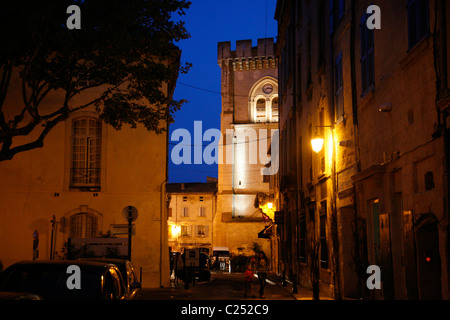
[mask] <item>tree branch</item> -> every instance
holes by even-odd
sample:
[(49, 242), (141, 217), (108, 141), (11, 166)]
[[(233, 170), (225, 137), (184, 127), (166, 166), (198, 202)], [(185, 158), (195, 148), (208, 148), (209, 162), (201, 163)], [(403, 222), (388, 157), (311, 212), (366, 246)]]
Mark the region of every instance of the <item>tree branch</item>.
[(17, 153), (30, 150), (37, 148), (42, 148), (44, 145), (44, 140), (50, 131), (52, 129), (59, 123), (66, 120), (70, 113), (64, 113), (56, 118), (46, 123), (44, 129), (36, 140), (32, 142), (15, 147), (10, 149), (11, 144), (11, 140), (3, 143), (2, 149), (0, 152), (0, 161), (11, 160)]

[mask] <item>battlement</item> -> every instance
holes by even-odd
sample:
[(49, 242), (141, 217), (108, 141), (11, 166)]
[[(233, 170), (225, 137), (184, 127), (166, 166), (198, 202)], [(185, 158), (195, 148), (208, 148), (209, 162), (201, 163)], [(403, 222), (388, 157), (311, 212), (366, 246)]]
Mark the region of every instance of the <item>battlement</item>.
[(231, 51), (231, 41), (219, 42), (218, 45), (218, 63), (222, 68), (223, 64), (227, 65), (232, 63), (234, 71), (239, 70), (251, 70), (267, 68), (277, 68), (277, 60), (274, 54), (275, 48), (274, 38), (262, 38), (257, 40), (257, 46), (252, 48), (252, 40), (240, 40), (236, 41), (236, 50)]

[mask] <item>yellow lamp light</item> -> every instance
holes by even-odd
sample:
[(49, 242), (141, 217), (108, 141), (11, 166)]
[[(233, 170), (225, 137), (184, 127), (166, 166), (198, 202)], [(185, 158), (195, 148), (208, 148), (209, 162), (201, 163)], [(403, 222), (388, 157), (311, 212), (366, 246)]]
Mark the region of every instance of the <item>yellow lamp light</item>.
[(316, 134), (312, 140), (311, 141), (312, 148), (314, 152), (318, 153), (322, 150), (324, 142), (324, 139)]
[(174, 237), (178, 237), (178, 235), (179, 235), (181, 231), (181, 227), (177, 225), (172, 225), (172, 236)]

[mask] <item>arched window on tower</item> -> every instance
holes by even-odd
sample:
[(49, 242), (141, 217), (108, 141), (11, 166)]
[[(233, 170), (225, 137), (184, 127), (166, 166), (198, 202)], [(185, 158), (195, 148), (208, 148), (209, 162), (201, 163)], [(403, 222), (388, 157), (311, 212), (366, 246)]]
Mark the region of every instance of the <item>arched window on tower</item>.
[(271, 122), (278, 122), (279, 116), (278, 98), (279, 97), (275, 97), (272, 101), (272, 105), (271, 110), (272, 114), (271, 115)]
[(261, 98), (257, 100), (256, 107), (256, 122), (266, 122), (267, 117), (266, 110), (266, 100), (262, 98)]
[(249, 103), (248, 107), (249, 122), (258, 123), (278, 122), (279, 113), (278, 100), (278, 88), (277, 79), (270, 77), (264, 77), (256, 82), (252, 87), (249, 93), (249, 97), (248, 101)]

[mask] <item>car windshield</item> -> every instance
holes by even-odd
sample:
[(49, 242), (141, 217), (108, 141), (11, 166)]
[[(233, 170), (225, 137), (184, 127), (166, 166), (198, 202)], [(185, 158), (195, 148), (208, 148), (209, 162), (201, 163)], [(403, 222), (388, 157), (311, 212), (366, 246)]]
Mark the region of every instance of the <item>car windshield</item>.
[(59, 270), (22, 270), (12, 270), (3, 275), (3, 279), (1, 289), (5, 291), (24, 292), (34, 293), (39, 295), (46, 299), (88, 299), (98, 299), (100, 295), (100, 276), (86, 272), (82, 272), (81, 279), (81, 289), (69, 289), (67, 285), (67, 280), (70, 275)]

